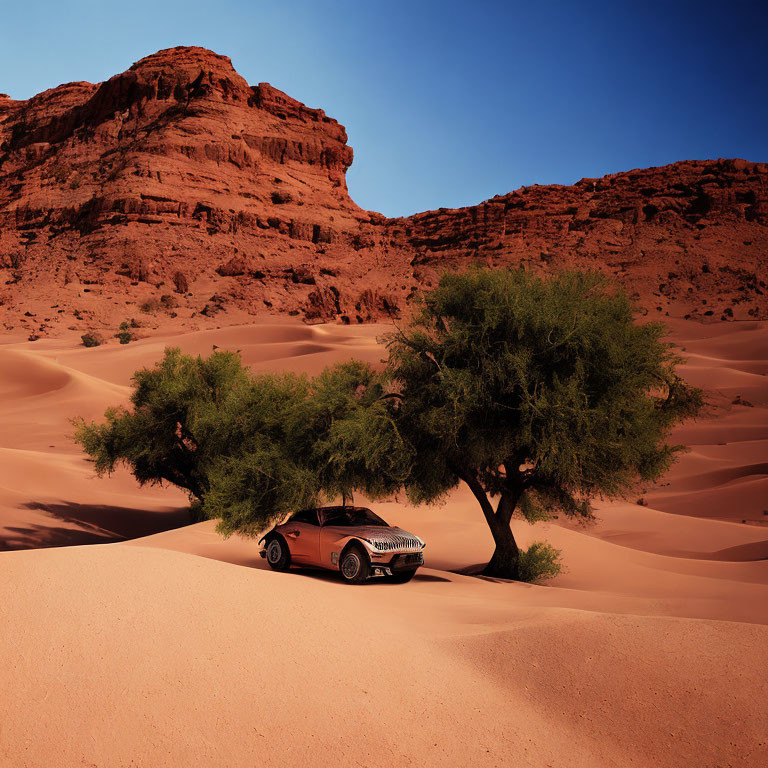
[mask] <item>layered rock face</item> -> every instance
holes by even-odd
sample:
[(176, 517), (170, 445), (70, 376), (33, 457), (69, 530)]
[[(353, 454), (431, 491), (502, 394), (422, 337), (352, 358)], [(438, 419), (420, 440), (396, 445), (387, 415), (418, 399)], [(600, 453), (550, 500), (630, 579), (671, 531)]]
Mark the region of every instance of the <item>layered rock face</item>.
[(598, 270), (616, 278), (650, 311), (706, 317), (766, 317), (768, 301), (768, 164), (735, 160), (679, 162), (668, 166), (626, 172), (595, 179), (583, 179), (573, 186), (529, 186), (469, 208), (428, 212), (394, 222), (389, 226), (415, 250), (414, 264), (437, 268), (453, 268), (472, 259), (490, 265), (521, 264), (546, 271), (571, 267)]
[(360, 209), (349, 197), (344, 176), (353, 159), (344, 128), (320, 109), (310, 109), (267, 84), (249, 86), (226, 58), (200, 48), (174, 48), (149, 56), (103, 84), (69, 83), (20, 102), (0, 96), (0, 322), (42, 336), (66, 328), (107, 327), (130, 317), (141, 317), (141, 325), (196, 324), (200, 327), (247, 320), (249, 313), (288, 312), (315, 321), (361, 322), (402, 313), (417, 290), (434, 284), (440, 271), (475, 262), (550, 270), (566, 266), (590, 267), (615, 276), (653, 313), (742, 318), (768, 316), (765, 281), (768, 250), (768, 165), (741, 161), (688, 162), (579, 182), (573, 186), (534, 186), (464, 209), (435, 211), (395, 220)]

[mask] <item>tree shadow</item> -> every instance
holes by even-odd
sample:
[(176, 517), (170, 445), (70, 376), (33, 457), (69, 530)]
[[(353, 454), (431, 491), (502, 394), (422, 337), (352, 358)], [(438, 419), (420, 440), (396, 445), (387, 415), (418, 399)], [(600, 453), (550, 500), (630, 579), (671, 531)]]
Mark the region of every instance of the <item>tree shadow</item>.
[(458, 569), (452, 569), (451, 572), (459, 575), (468, 576), (492, 583), (503, 584), (510, 584), (526, 586), (531, 586), (529, 582), (524, 582), (512, 579), (490, 576), (483, 573), (487, 563), (480, 563), (471, 565)]
[(101, 543), (107, 543), (118, 539), (103, 532), (90, 531), (85, 529), (76, 529), (57, 526), (49, 526), (32, 523), (26, 526), (8, 526), (0, 530), (0, 551), (9, 551)]
[(25, 525), (0, 528), (0, 551), (53, 547), (112, 542), (141, 537), (187, 525), (191, 522), (189, 508), (179, 508), (158, 512), (112, 505), (84, 504), (72, 502), (48, 503), (28, 502), (22, 505), (26, 509), (42, 512), (64, 525), (47, 525), (36, 522)]

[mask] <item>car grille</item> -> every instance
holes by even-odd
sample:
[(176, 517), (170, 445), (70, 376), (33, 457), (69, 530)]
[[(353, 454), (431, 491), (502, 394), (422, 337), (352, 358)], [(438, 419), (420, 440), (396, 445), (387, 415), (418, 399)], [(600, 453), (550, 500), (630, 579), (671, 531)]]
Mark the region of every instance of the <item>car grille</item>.
[(418, 538), (393, 534), (379, 534), (373, 542), (375, 549), (382, 551), (395, 551), (420, 550), (422, 547), (422, 543)]

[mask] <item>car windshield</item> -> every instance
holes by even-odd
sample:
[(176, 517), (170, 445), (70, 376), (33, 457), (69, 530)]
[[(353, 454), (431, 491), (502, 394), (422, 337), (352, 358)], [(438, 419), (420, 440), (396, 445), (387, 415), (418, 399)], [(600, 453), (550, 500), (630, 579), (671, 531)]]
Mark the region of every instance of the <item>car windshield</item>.
[(377, 526), (388, 527), (388, 524), (369, 509), (360, 507), (332, 507), (319, 510), (318, 509), (322, 526)]

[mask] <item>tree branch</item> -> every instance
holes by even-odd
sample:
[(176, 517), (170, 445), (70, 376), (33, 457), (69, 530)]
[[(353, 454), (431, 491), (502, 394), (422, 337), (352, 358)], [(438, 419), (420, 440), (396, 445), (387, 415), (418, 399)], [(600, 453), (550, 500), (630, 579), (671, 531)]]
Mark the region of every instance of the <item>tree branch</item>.
[(479, 503), (489, 526), (493, 527), (495, 524), (495, 514), (492, 506), (483, 488), (476, 475), (467, 470), (463, 470), (455, 465), (451, 465), (451, 468), (460, 479), (467, 484)]

